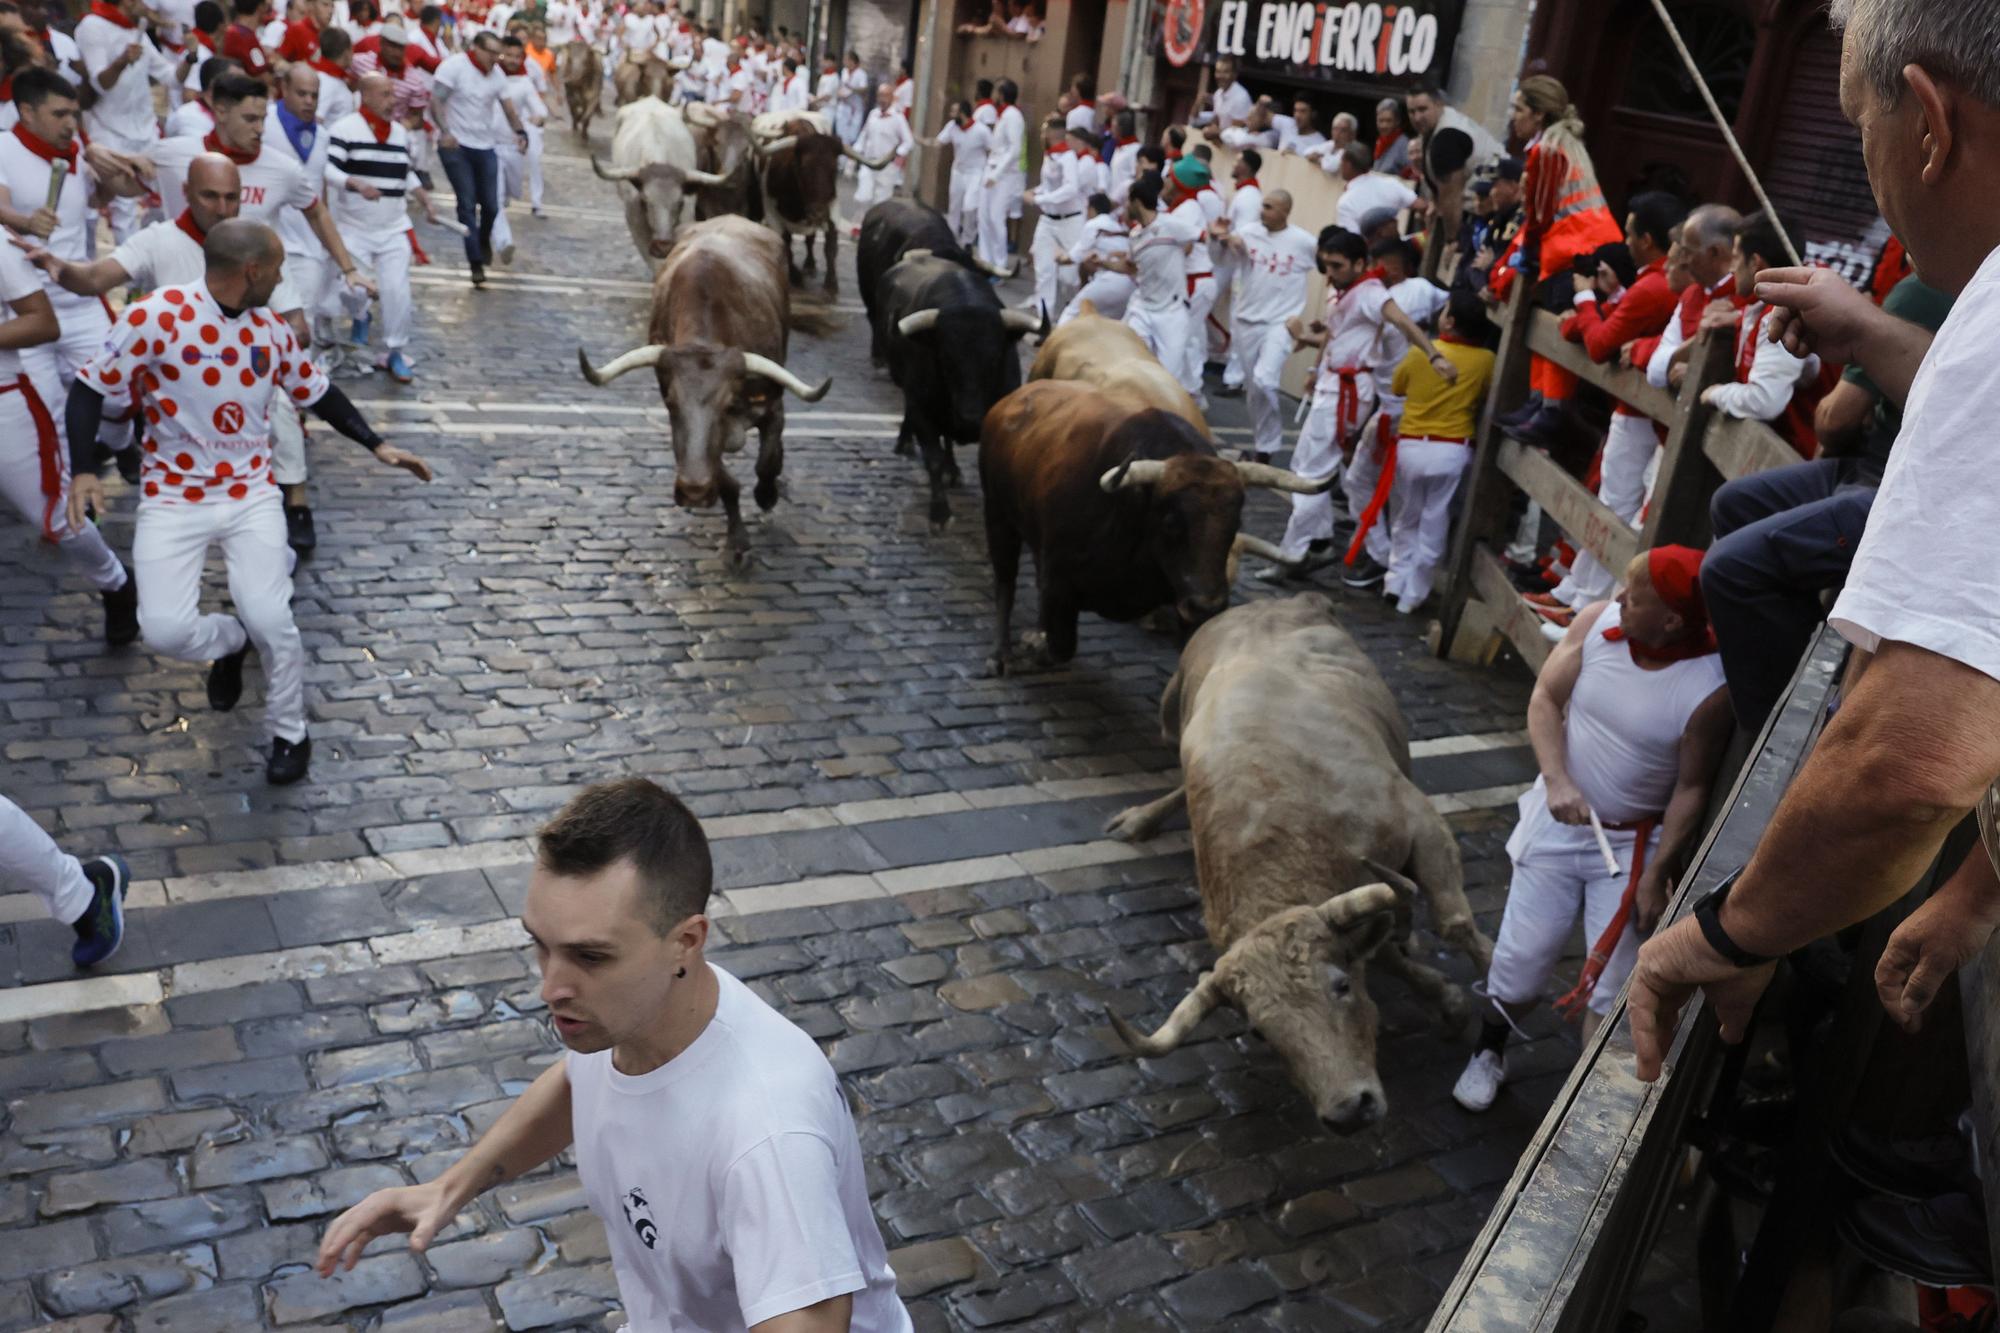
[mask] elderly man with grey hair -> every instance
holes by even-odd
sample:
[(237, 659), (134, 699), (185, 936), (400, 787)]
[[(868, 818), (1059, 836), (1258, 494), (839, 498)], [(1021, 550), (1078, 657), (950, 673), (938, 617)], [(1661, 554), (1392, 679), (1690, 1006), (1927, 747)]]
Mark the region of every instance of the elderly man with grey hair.
[[(1876, 913), (1903, 895), (2000, 775), (2000, 574), (1991, 551), (2000, 511), (1991, 465), (1993, 424), (2000, 414), (2000, 218), (1990, 204), (2000, 184), (2000, 0), (1833, 0), (1832, 21), (1844, 30), (1840, 105), (1861, 133), (1863, 155), (1882, 215), (1905, 244), (1919, 277), (1957, 302), (1936, 335), (1883, 311), (1826, 268), (1781, 268), (1759, 274), (1755, 295), (1777, 308), (1769, 335), (1864, 369), (1888, 400), (1904, 405), (1903, 426), (1830, 623), (1869, 659), (1773, 818), (1743, 874), (1641, 949), (1629, 996), (1639, 1077), (1657, 1078), (1684, 1006), (1700, 989), (1729, 1041), (1741, 1041), (1777, 958)], [(1986, 943), (2000, 919), (2000, 887), (1988, 854), (1975, 849), (1943, 886), (1896, 929), (1877, 966), (1878, 994), (1893, 1020), (1913, 1028), (1938, 988)]]

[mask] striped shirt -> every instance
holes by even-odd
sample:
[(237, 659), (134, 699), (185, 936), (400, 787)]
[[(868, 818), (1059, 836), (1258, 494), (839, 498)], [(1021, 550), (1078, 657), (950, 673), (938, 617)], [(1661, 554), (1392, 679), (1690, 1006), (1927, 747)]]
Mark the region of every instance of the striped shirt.
[(381, 73), (390, 78), (393, 86), (393, 115), (400, 123), (411, 110), (427, 110), (431, 100), (431, 79), (413, 60), (406, 58), (400, 71), (391, 71), (381, 64), (378, 53), (356, 51), (350, 69), (351, 80), (357, 87), (364, 74)]
[[(330, 144), (326, 167), (327, 197), (335, 222), (344, 235), (376, 235), (406, 231), (409, 225), (404, 198), (419, 184), (412, 167), (409, 132), (401, 123), (391, 122), (387, 139), (382, 142), (359, 110), (328, 126)], [(382, 197), (371, 201), (348, 187), (349, 180), (375, 187)]]

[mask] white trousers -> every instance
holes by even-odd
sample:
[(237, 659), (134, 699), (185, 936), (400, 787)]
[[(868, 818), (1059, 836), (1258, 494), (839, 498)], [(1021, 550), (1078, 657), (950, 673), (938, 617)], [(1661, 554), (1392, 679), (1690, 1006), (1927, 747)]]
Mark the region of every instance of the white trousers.
[(1053, 321), (1067, 305), (1067, 278), (1073, 278), (1074, 268), (1057, 260), (1058, 253), (1066, 255), (1077, 242), (1084, 222), (1083, 213), (1077, 212), (1058, 219), (1044, 215), (1038, 218), (1030, 249), (1034, 270), (1035, 297), (1041, 311)]
[[(68, 449), (61, 436), (61, 405), (44, 402), (54, 426), (54, 437), (45, 441), (35, 425), (24, 392), (38, 392), (29, 378), (26, 391), (18, 388), (0, 392), (0, 492), (35, 532), (43, 533), (45, 517), (62, 556), (100, 592), (123, 586), (125, 570), (94, 523), (72, 528), (67, 515), (69, 480)], [(44, 450), (48, 451), (61, 479), (53, 504), (43, 493)]]
[(412, 328), (412, 295), (410, 278), (413, 256), (407, 233), (403, 231), (343, 233), (343, 240), (356, 264), (374, 275), (382, 312), (382, 346), (388, 351), (408, 346)]
[[(1400, 417), (1401, 402), (1393, 404), (1365, 417), (1366, 422), (1341, 481), (1342, 492), (1347, 502), (1349, 518), (1358, 524), (1379, 483), (1385, 458), (1381, 440), (1382, 420), (1386, 415), (1391, 423), (1389, 430), (1394, 431), (1394, 421)], [(1366, 534), (1364, 550), (1368, 557), (1386, 567), (1391, 554), (1391, 518), (1386, 505)]]
[[(1544, 789), (1540, 781), (1519, 799), (1521, 819), (1507, 845), (1514, 871), (1487, 978), (1487, 991), (1494, 1000), (1510, 1005), (1538, 1001), (1581, 916), (1586, 955), (1615, 914), (1628, 884), (1635, 833), (1606, 830), (1621, 870), (1608, 874), (1590, 827), (1559, 824), (1548, 812)], [(1590, 996), (1588, 1008), (1599, 1016), (1607, 1013), (1633, 966), (1639, 942), (1637, 927), (1628, 924)], [(1658, 828), (1649, 843), (1649, 856), (1657, 851)]]
[[(1659, 451), (1659, 441), (1651, 418), (1614, 413), (1611, 419), (1602, 456), (1598, 497), (1624, 521), (1632, 523), (1643, 509), (1647, 487), (1647, 474)], [(1552, 594), (1577, 609), (1610, 596), (1624, 571), (1607, 571), (1590, 551), (1581, 549), (1569, 576)]]
[(1473, 458), (1467, 445), (1406, 438), (1399, 440), (1396, 471), (1388, 505), (1391, 535), (1385, 592), (1396, 597), (1400, 608), (1413, 609), (1429, 596), (1448, 543), (1451, 503)]
[(1018, 215), (1019, 200), (1025, 188), (1025, 175), (1017, 170), (1002, 173), (994, 184), (982, 188), (979, 199), (979, 226), (978, 243), (980, 256), (991, 264), (1004, 267), (1008, 264), (1007, 222), (1010, 215)]
[(955, 169), (949, 175), (946, 217), (953, 234), (961, 244), (969, 247), (975, 244), (979, 228), (979, 211), (981, 202), (983, 170), (964, 172)]
[[(255, 645), (266, 676), (266, 732), (296, 742), (306, 735), (303, 689), (305, 664), (301, 637), (291, 611), (293, 557), (276, 486), (259, 486), (244, 500), (166, 506), (141, 504), (132, 550), (139, 586), (138, 613), (146, 646), (165, 657), (206, 663), (235, 652), (248, 640)], [(203, 564), (210, 544), (222, 546), (236, 616), (198, 611)]]
[(1152, 354), (1165, 366), (1172, 368), (1176, 363), (1171, 359), (1184, 348), (1187, 334), (1187, 306), (1176, 300), (1161, 308), (1148, 307), (1135, 299), (1128, 304), (1124, 321), (1145, 343)]
[[(1338, 381), (1328, 378), (1314, 392), (1308, 416), (1298, 435), (1289, 470), (1313, 480), (1343, 475), (1344, 465), (1339, 437)], [(1335, 512), (1332, 491), (1315, 495), (1291, 494), (1292, 511), (1281, 546), (1282, 553), (1292, 561), (1303, 557), (1313, 541), (1329, 541), (1333, 535)], [(1360, 397), (1360, 417), (1367, 420), (1373, 406), (1373, 377), (1359, 376), (1355, 385)]]
[(1253, 435), (1253, 451), (1267, 456), (1282, 447), (1283, 429), (1280, 382), (1284, 366), (1293, 349), (1293, 340), (1282, 321), (1249, 321), (1233, 320), (1232, 355), (1242, 365), (1242, 379)]
[(869, 206), (893, 198), (896, 190), (903, 182), (903, 168), (893, 163), (878, 170), (864, 165), (859, 168), (855, 200), (856, 206), (865, 210)]
[(10, 891), (27, 890), (39, 897), (52, 917), (66, 924), (75, 922), (89, 907), (95, 892), (76, 857), (64, 852), (28, 814), (6, 796), (0, 796), (0, 882)]
[(1083, 303), (1088, 301), (1096, 313), (1113, 320), (1123, 320), (1136, 287), (1133, 281), (1128, 275), (1101, 269), (1086, 282), (1064, 308), (1056, 323), (1060, 326), (1078, 317)]
[(1203, 390), (1203, 371), (1207, 358), (1209, 333), (1208, 320), (1216, 302), (1219, 289), (1216, 277), (1210, 273), (1196, 278), (1188, 297), (1188, 332), (1178, 373), (1182, 385), (1200, 405), (1206, 402)]

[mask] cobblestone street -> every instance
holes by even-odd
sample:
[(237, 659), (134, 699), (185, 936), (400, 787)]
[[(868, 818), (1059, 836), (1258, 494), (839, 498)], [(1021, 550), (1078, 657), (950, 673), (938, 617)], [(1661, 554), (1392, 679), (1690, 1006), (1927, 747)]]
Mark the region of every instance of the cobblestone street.
[[(521, 258), (474, 292), (453, 237), (424, 228), (413, 387), (372, 375), (342, 384), (390, 439), (433, 460), (438, 480), (419, 488), (321, 427), (313, 441), (321, 547), (296, 578), (315, 754), (311, 780), (286, 790), (262, 782), (261, 673), (237, 712), (209, 713), (199, 669), (99, 644), (99, 603), (18, 523), (0, 536), (0, 785), (73, 852), (120, 851), (134, 868), (128, 941), (104, 973), (76, 979), (62, 927), (25, 893), (0, 896), (0, 1330), (618, 1328), (606, 1243), (566, 1165), (495, 1190), (419, 1260), (389, 1238), (350, 1275), (323, 1282), (306, 1264), (330, 1215), (382, 1185), (433, 1178), (556, 1053), (518, 923), (532, 832), (581, 784), (627, 773), (653, 777), (689, 801), (716, 843), (720, 946), (712, 956), (821, 1041), (853, 1098), (878, 1215), (918, 1329), (1419, 1329), (1563, 1078), (1576, 1042), (1544, 1013), (1509, 1056), (1513, 1080), (1491, 1114), (1470, 1117), (1448, 1095), (1466, 1054), (1393, 979), (1375, 978), (1388, 1119), (1352, 1139), (1327, 1135), (1266, 1045), (1225, 1009), (1168, 1058), (1133, 1060), (1106, 1015), (1157, 1024), (1209, 960), (1182, 826), (1139, 848), (1103, 839), (1108, 814), (1173, 785), (1156, 707), (1175, 660), (1170, 639), (1086, 617), (1076, 663), (1057, 673), (982, 680), (992, 605), (970, 454), (947, 536), (929, 535), (920, 465), (892, 454), (901, 398), (869, 365), (849, 242), (841, 242), (840, 332), (793, 338), (790, 367), (833, 391), (788, 413), (784, 499), (749, 520), (754, 565), (725, 572), (720, 514), (674, 510), (663, 414), (646, 375), (593, 390), (576, 373), (578, 344), (599, 362), (642, 341), (648, 282), (613, 200), (565, 124), (550, 126), (548, 217), (514, 213)], [(1416, 739), (1416, 775), (1458, 831), (1469, 893), (1489, 934), (1498, 924), (1514, 798), (1535, 773), (1524, 732), (1527, 674), (1453, 666), (1427, 655), (1422, 622), (1326, 581), (1347, 625), (1385, 673)], [(1283, 530), (1283, 498), (1257, 491), (1246, 526), (1269, 539)], [(112, 545), (130, 549), (131, 496), (113, 479)], [(1240, 401), (1214, 415), (1226, 444), (1247, 439)]]

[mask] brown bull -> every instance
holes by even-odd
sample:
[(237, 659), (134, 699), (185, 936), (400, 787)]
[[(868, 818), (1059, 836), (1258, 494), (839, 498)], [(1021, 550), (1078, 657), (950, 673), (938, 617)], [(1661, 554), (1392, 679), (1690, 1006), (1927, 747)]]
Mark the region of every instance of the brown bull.
[(893, 159), (868, 160), (834, 135), (821, 133), (810, 120), (800, 116), (787, 124), (782, 138), (758, 142), (756, 150), (762, 164), (766, 218), (782, 240), (791, 282), (803, 282), (803, 274), (791, 260), (791, 238), (795, 233), (806, 237), (806, 272), (814, 268), (813, 241), (816, 234), (825, 235), (826, 263), (823, 291), (830, 298), (838, 291), (836, 259), (838, 224), (834, 209), (839, 158), (845, 156), (879, 171)]
[(997, 632), (987, 671), (997, 675), (1008, 670), (1009, 630), (1021, 547), (1025, 542), (1034, 552), (1042, 643), (1029, 665), (1066, 662), (1075, 655), (1078, 617), (1085, 610), (1114, 621), (1134, 621), (1160, 608), (1171, 608), (1183, 635), (1224, 609), (1230, 593), (1229, 558), (1247, 540), (1238, 533), (1248, 485), (1299, 493), (1323, 492), (1333, 481), (1313, 482), (1273, 466), (1222, 460), (1204, 434), (1187, 420), (1122, 393), (1107, 393), (1094, 385), (1046, 380), (1027, 384), (998, 402), (983, 419), (980, 454), (988, 549), (995, 583)]
[(572, 125), (578, 135), (587, 140), (590, 121), (599, 115), (603, 77), (602, 57), (594, 48), (582, 41), (571, 41), (564, 46), (559, 56), (558, 73), (566, 100)]
[(617, 105), (621, 107), (646, 97), (655, 97), (665, 101), (669, 99), (674, 85), (675, 71), (667, 62), (655, 56), (648, 56), (642, 60), (628, 58), (620, 62), (613, 74), (614, 93)]
[(767, 512), (776, 504), (783, 457), (784, 392), (815, 402), (829, 390), (831, 379), (809, 387), (784, 367), (792, 309), (778, 238), (748, 219), (729, 216), (685, 227), (654, 280), (648, 345), (625, 353), (598, 370), (579, 348), (581, 371), (590, 383), (601, 386), (631, 370), (653, 367), (668, 413), (676, 465), (675, 502), (684, 508), (705, 508), (720, 498), (729, 524), (723, 552), (738, 567), (747, 562), (748, 542), (739, 507), (740, 486), (725, 467), (724, 456), (744, 449), (747, 430), (756, 429), (760, 437), (754, 497)]
[(1118, 1030), (1135, 1053), (1156, 1057), (1174, 1049), (1217, 1003), (1236, 1004), (1285, 1061), (1323, 1123), (1344, 1133), (1378, 1122), (1388, 1106), (1375, 1063), (1377, 1012), (1365, 986), (1370, 962), (1396, 973), (1439, 1009), (1448, 1026), (1461, 1027), (1467, 1014), (1462, 992), (1412, 957), (1412, 900), (1425, 897), (1438, 934), (1485, 970), (1492, 949), (1469, 911), (1455, 836), (1412, 779), (1406, 726), (1390, 690), (1319, 593), (1241, 605), (1206, 623), (1191, 637), (1161, 700), (1161, 729), (1179, 748), (1185, 784), (1165, 797), (1114, 816), (1108, 831), (1133, 840), (1149, 838), (1184, 801), (1190, 822), (1205, 926), (1219, 957), (1153, 1036), (1143, 1036), (1114, 1015)]
[(1086, 300), (1077, 317), (1058, 328), (1042, 342), (1028, 374), (1029, 381), (1049, 379), (1094, 384), (1108, 391), (1122, 392), (1181, 417), (1212, 438), (1211, 431), (1197, 405), (1178, 380), (1153, 355), (1136, 333), (1122, 322), (1104, 317)]

